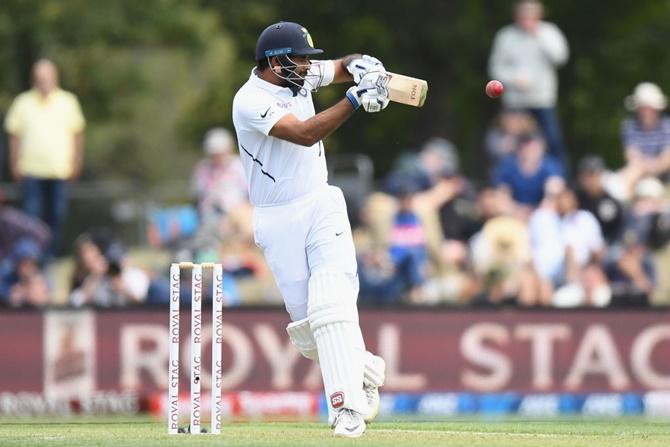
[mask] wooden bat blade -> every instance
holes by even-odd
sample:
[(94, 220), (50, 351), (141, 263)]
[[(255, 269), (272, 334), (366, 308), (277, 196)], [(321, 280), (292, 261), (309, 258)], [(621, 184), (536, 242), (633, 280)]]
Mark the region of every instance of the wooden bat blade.
[(396, 102), (417, 107), (422, 107), (425, 101), (427, 95), (428, 87), (427, 81), (399, 74), (388, 72), (389, 80), (387, 85), (390, 100)]

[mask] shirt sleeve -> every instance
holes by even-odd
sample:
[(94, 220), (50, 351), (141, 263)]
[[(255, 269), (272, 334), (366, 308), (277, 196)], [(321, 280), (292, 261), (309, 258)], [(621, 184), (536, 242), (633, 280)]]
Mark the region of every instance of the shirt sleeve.
[(83, 131), (85, 127), (85, 120), (79, 102), (73, 94), (72, 99), (72, 107), (70, 121), (70, 125), (73, 132), (78, 133)]
[(540, 45), (545, 54), (554, 65), (562, 65), (567, 61), (569, 54), (569, 49), (567, 41), (565, 37), (558, 27), (550, 23), (543, 22), (539, 28), (538, 37)]
[(504, 28), (496, 34), (488, 63), (488, 71), (492, 78), (500, 80), (503, 84), (511, 82), (516, 75), (517, 68), (515, 65), (510, 49), (507, 28)]
[(18, 97), (12, 103), (5, 119), (5, 128), (7, 132), (12, 135), (16, 135), (21, 132), (23, 123), (22, 122), (20, 101)]
[(321, 61), (317, 60), (313, 60), (310, 69), (308, 73), (309, 75), (318, 77), (318, 80), (316, 84), (316, 88), (326, 86), (332, 83), (334, 79), (335, 69), (334, 61), (330, 60)]
[(234, 114), (238, 119), (236, 125), (239, 125), (248, 130), (252, 130), (257, 131), (267, 136), (276, 123), (290, 112), (283, 108), (277, 106), (276, 101), (269, 95), (262, 94), (257, 96), (244, 98), (235, 104)]

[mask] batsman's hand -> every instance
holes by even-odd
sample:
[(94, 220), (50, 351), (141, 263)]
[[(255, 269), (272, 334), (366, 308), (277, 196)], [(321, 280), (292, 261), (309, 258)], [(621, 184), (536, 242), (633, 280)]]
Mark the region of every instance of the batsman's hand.
[(352, 75), (354, 82), (358, 85), (365, 74), (366, 74), (372, 70), (380, 70), (385, 71), (385, 68), (380, 60), (370, 55), (364, 55), (359, 58), (353, 59), (346, 67), (347, 71)]
[(364, 75), (357, 86), (353, 86), (349, 88), (346, 95), (355, 110), (362, 106), (365, 111), (369, 113), (378, 112), (386, 108), (389, 102), (389, 96), (387, 86), (389, 79), (387, 73), (383, 70), (373, 70)]

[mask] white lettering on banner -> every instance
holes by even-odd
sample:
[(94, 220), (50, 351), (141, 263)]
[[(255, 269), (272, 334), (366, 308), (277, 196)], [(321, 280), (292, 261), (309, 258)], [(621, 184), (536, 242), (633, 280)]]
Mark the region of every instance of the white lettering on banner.
[(602, 325), (593, 325), (588, 328), (579, 344), (578, 350), (564, 384), (567, 389), (579, 389), (583, 384), (585, 375), (596, 374), (606, 376), (610, 387), (616, 390), (624, 389), (630, 385), (629, 381), (612, 337), (606, 326)]
[[(222, 385), (224, 389), (231, 389), (236, 387), (248, 379), (249, 375), (254, 365), (254, 349), (252, 343), (244, 332), (233, 325), (223, 324), (221, 330), (222, 342), (231, 347), (231, 354), (229, 358), (223, 358), (227, 368), (222, 377)], [(203, 326), (201, 341), (206, 344), (211, 340), (211, 325)], [(211, 376), (202, 369), (201, 374), (202, 385), (206, 386), (211, 386)], [(182, 355), (188, 358), (188, 354), (190, 347), (190, 343), (183, 343), (182, 350)], [(190, 368), (187, 361), (182, 364), (182, 372), (188, 372)]]
[[(147, 372), (155, 384), (165, 387), (168, 379), (166, 368), (168, 355), (168, 346), (165, 342), (168, 336), (168, 330), (162, 325), (138, 324), (128, 324), (121, 327), (120, 339), (121, 387), (125, 389), (141, 389), (141, 371)], [(151, 346), (150, 350), (142, 349), (142, 345)]]
[[(614, 391), (636, 386), (652, 389), (670, 389), (670, 371), (665, 353), (670, 342), (670, 324), (659, 324), (643, 327), (625, 342), (616, 339), (610, 329), (604, 323), (585, 326), (583, 335), (577, 334), (569, 323), (555, 322), (519, 324), (502, 324), (483, 322), (464, 327), (459, 343), (460, 354), (464, 360), (447, 366), (443, 359), (432, 368), (453, 367), (460, 380), (460, 386), (477, 391), (499, 391), (513, 384), (541, 391), (557, 389), (582, 390), (598, 383), (598, 388), (609, 387)], [(216, 366), (222, 369), (222, 387), (228, 390), (246, 386), (251, 380), (258, 387), (260, 383), (253, 373), (255, 367), (269, 368), (271, 381), (264, 385), (269, 389), (318, 389), (322, 386), (318, 363), (311, 363), (304, 376), (296, 373), (301, 357), (280, 329), (269, 323), (252, 324), (244, 328), (215, 320), (214, 335), (212, 325), (203, 325), (198, 333), (201, 343), (208, 343), (213, 335), (226, 344), (223, 364)], [(174, 386), (179, 369), (189, 378), (190, 361), (168, 365), (168, 343), (173, 337), (166, 324), (128, 324), (121, 324), (119, 335), (119, 379), (121, 389), (130, 390), (164, 388), (171, 382)], [(378, 326), (377, 351), (387, 362), (386, 390), (416, 391), (435, 386), (423, 372), (407, 371), (409, 364), (403, 360), (402, 349), (408, 349), (402, 331), (406, 327), (395, 323), (383, 323)], [(211, 388), (210, 364), (200, 357), (197, 365), (202, 386)], [(530, 376), (527, 384), (515, 378), (515, 368), (522, 364)], [(189, 331), (185, 331), (181, 349), (189, 350)], [(182, 358), (191, 358), (185, 350)], [(441, 354), (435, 347), (435, 358)]]
[(533, 388), (540, 390), (544, 390), (549, 389), (554, 386), (554, 381), (552, 376), (553, 366), (553, 342), (556, 340), (568, 340), (571, 334), (570, 327), (565, 324), (555, 324), (543, 323), (541, 324), (523, 324), (516, 327), (514, 333), (516, 338), (520, 340), (529, 340), (531, 344), (531, 365)]
[(302, 357), (289, 339), (282, 346), (282, 340), (269, 324), (260, 324), (254, 326), (253, 331), (259, 346), (264, 356), (270, 365), (272, 376), (272, 385), (273, 389), (284, 390), (293, 387), (293, 370), (298, 360)]
[(383, 324), (379, 326), (378, 339), (378, 343), (379, 355), (386, 361), (386, 370), (385, 389), (389, 390), (396, 389), (402, 389), (407, 391), (420, 390), (426, 388), (427, 378), (422, 374), (404, 374), (400, 372), (400, 330), (398, 326), (394, 324)]
[(643, 385), (652, 389), (670, 389), (670, 375), (663, 375), (655, 370), (651, 362), (652, 353), (655, 347), (663, 340), (670, 341), (670, 324), (660, 324), (645, 329), (637, 336), (632, 346), (630, 358), (631, 367), (636, 377)]
[(509, 334), (505, 326), (493, 323), (480, 323), (469, 327), (464, 333), (460, 341), (460, 351), (464, 358), (480, 368), (488, 369), (488, 373), (479, 373), (468, 368), (461, 375), (461, 381), (465, 386), (482, 391), (496, 390), (506, 385), (512, 376), (512, 366), (510, 361), (505, 355), (494, 349), (485, 345), (485, 339), (499, 345), (506, 345), (509, 340)]

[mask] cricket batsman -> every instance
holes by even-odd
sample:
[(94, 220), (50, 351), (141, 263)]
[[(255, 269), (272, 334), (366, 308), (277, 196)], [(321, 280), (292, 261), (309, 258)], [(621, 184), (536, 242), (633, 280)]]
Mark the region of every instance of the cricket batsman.
[[(292, 322), (286, 328), (291, 341), (304, 356), (320, 364), (329, 413), (329, 422), (335, 436), (360, 437), (379, 410), (379, 387), (384, 383), (385, 361), (366, 350), (360, 327), (357, 308), (358, 282), (355, 252), (344, 196), (339, 188), (328, 184), (323, 140), (359, 109), (369, 112), (379, 112), (388, 105), (387, 76), (382, 63), (374, 57), (356, 54), (333, 60), (310, 60), (324, 50), (315, 48), (310, 33), (298, 23), (280, 22), (267, 27), (260, 35), (256, 47), (256, 63), (247, 82), (236, 93), (233, 103), (233, 119), (251, 201), (255, 208), (253, 221), (255, 242), (262, 249), (280, 290)], [(316, 115), (311, 93), (326, 85), (353, 81), (355, 85), (348, 89), (345, 98)]]

